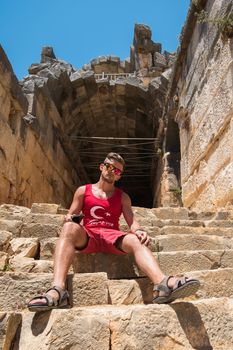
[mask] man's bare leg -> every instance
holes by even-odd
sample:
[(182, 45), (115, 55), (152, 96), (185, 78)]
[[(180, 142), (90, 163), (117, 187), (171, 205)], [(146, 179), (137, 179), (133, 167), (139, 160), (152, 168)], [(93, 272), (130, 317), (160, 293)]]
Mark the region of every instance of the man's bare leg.
[[(141, 243), (137, 236), (133, 234), (127, 234), (117, 242), (116, 246), (127, 253), (133, 254), (136, 262), (138, 266), (150, 279), (154, 284), (158, 284), (164, 279), (165, 275), (160, 268), (154, 256), (148, 247)], [(168, 284), (171, 288), (174, 286), (176, 279), (175, 277), (169, 279)]]
[[(84, 248), (87, 244), (88, 240), (88, 236), (82, 226), (71, 222), (66, 222), (63, 226), (60, 236), (57, 242), (55, 251), (54, 260), (54, 275), (53, 279), (52, 286), (57, 286), (65, 290), (65, 284), (68, 271), (73, 261), (75, 254), (75, 250)], [(57, 300), (59, 298), (57, 291), (52, 290), (47, 293)], [(42, 303), (46, 303), (46, 299), (36, 299), (32, 301), (31, 300), (30, 305), (38, 303), (38, 301)]]

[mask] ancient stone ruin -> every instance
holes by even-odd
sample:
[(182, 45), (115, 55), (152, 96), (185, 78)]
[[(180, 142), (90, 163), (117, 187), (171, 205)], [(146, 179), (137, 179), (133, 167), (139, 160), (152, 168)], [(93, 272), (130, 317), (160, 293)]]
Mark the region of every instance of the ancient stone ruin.
[(34, 201), (56, 202), (68, 207), (75, 189), (78, 185), (98, 179), (98, 166), (110, 150), (119, 152), (125, 157), (127, 164), (126, 172), (121, 185), (132, 195), (134, 204), (150, 207), (158, 200), (154, 192), (159, 192), (157, 174), (162, 172), (160, 161), (163, 138), (163, 128), (162, 115), (167, 87), (175, 54), (161, 53), (161, 45), (152, 41), (149, 27), (142, 25), (136, 25), (134, 43), (131, 49), (131, 57), (129, 61), (122, 61), (117, 57), (112, 56), (95, 58), (81, 69), (77, 70), (70, 64), (56, 58), (52, 48), (42, 48), (41, 63), (31, 65), (28, 76), (18, 83), (2, 48), (1, 70), (3, 103), (1, 107), (3, 118), (2, 122), (1, 155), (3, 170), (1, 174), (1, 202), (15, 203), (30, 206)]
[[(19, 82), (4, 51), (0, 46), (0, 284), (0, 347), (5, 350), (58, 350), (67, 349), (120, 350), (124, 349), (173, 350), (190, 349), (221, 350), (232, 349), (233, 339), (233, 144), (233, 28), (232, 21), (233, 3), (229, 0), (192, 0), (180, 38), (180, 45), (176, 53), (164, 52), (161, 44), (153, 42), (150, 28), (143, 24), (135, 25), (133, 43), (130, 49), (130, 58), (124, 61), (114, 56), (97, 57), (79, 69), (57, 57), (52, 47), (42, 47), (40, 63), (34, 63), (28, 68), (29, 75)], [(110, 150), (122, 153), (128, 167), (119, 185), (131, 196), (136, 217), (152, 238), (151, 248), (165, 273), (172, 274), (187, 272), (200, 279), (201, 287), (194, 297), (168, 305), (151, 305), (152, 285), (146, 276), (138, 270), (131, 256), (118, 257), (101, 254), (77, 255), (67, 280), (72, 309), (35, 314), (27, 312), (25, 303), (37, 293), (47, 289), (52, 281), (54, 247), (75, 189), (81, 184), (97, 181), (99, 174), (98, 166)], [(122, 229), (128, 229), (122, 219)]]

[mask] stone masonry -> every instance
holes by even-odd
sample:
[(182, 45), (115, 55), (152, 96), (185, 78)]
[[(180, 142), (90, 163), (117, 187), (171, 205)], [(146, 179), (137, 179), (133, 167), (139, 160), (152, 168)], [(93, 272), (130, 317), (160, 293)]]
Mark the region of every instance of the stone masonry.
[[(105, 254), (77, 255), (67, 278), (67, 286), (70, 296), (71, 309), (55, 310), (51, 312), (34, 313), (27, 311), (26, 304), (30, 299), (50, 286), (52, 277), (54, 248), (66, 211), (56, 204), (34, 203), (31, 208), (9, 205), (0, 205), (0, 339), (1, 349), (36, 350), (88, 349), (99, 350), (143, 349), (154, 350), (179, 350), (183, 349), (232, 350), (233, 337), (233, 212), (224, 210), (197, 213), (183, 208), (158, 208), (154, 209), (134, 208), (135, 215), (141, 224), (149, 233), (152, 238), (151, 250), (158, 259), (163, 270), (168, 274), (186, 273), (200, 279), (201, 287), (195, 296), (174, 302), (169, 305), (152, 305), (152, 284), (136, 266), (132, 257)], [(125, 230), (125, 224), (122, 219), (121, 226)]]
[[(51, 46), (42, 49), (41, 62), (31, 65), (28, 76), (19, 83), (4, 51), (0, 46), (0, 303), (0, 348), (4, 350), (60, 350), (65, 349), (86, 350), (159, 350), (233, 350), (233, 164), (232, 160), (233, 132), (233, 101), (232, 86), (233, 40), (211, 22), (197, 23), (197, 13), (204, 10), (210, 19), (223, 18), (232, 13), (233, 3), (227, 0), (192, 0), (176, 56), (162, 51), (161, 44), (152, 42), (150, 28), (143, 24), (135, 24), (133, 45), (130, 50), (130, 58), (123, 61), (114, 56), (97, 57), (80, 69), (57, 58)], [(152, 305), (152, 283), (137, 267), (131, 256), (114, 256), (106, 254), (77, 255), (67, 277), (67, 287), (70, 297), (70, 308), (39, 313), (30, 313), (25, 306), (31, 298), (47, 289), (52, 281), (54, 247), (75, 188), (81, 184), (95, 180), (98, 175), (96, 167), (110, 147), (115, 151), (127, 148), (128, 166), (123, 186), (133, 198), (133, 209), (137, 219), (151, 237), (151, 249), (166, 274), (187, 274), (199, 279), (202, 285), (195, 296), (166, 305)], [(110, 140), (100, 149), (96, 143), (91, 144), (80, 137), (125, 137), (120, 145)], [(155, 138), (153, 144), (140, 148), (131, 145), (129, 138)], [(126, 177), (141, 168), (142, 178)], [(153, 156), (151, 160), (139, 156), (140, 152), (150, 152)], [(125, 222), (121, 219), (121, 230), (127, 230)]]
[[(200, 211), (204, 205), (209, 210), (227, 205), (232, 206), (233, 195), (232, 162), (232, 110), (233, 106), (232, 83), (232, 37), (226, 37), (211, 19), (225, 18), (232, 13), (232, 4), (225, 0), (217, 1), (198, 0), (192, 1), (185, 25), (182, 32), (177, 56), (162, 51), (161, 44), (152, 41), (150, 28), (143, 24), (135, 24), (133, 44), (130, 50), (130, 58), (123, 61), (115, 56), (102, 56), (94, 59), (80, 69), (76, 69), (70, 64), (56, 58), (54, 51), (51, 47), (42, 48), (41, 63), (31, 65), (28, 76), (18, 83), (4, 50), (0, 48), (0, 102), (0, 157), (1, 161), (0, 182), (0, 202), (12, 203), (30, 206), (35, 201), (55, 202), (69, 207), (75, 188), (81, 184), (96, 181), (98, 177), (98, 165), (109, 150), (117, 151), (125, 157), (128, 166), (120, 184), (132, 198), (133, 204), (150, 207), (183, 205)], [(197, 12), (205, 10), (211, 21), (203, 23), (197, 23)], [(131, 139), (155, 138), (153, 143), (136, 146)], [(105, 137), (104, 144), (100, 146), (99, 141), (91, 141), (91, 137)], [(115, 138), (114, 142), (108, 139), (109, 136)], [(125, 141), (115, 141), (123, 137)]]
[[(180, 163), (183, 206), (199, 210), (206, 209), (211, 210), (215, 208), (233, 204), (233, 160), (232, 156), (233, 140), (233, 39), (222, 32), (213, 20), (226, 19), (233, 11), (233, 5), (231, 1), (221, 0), (217, 1), (193, 1), (181, 37), (181, 42), (175, 66), (165, 109), (168, 127), (167, 134), (172, 135), (172, 123), (176, 122), (179, 127), (180, 149)], [(206, 11), (209, 21), (198, 23), (196, 14), (202, 10)], [(169, 150), (169, 140), (167, 140)]]
[[(133, 198), (132, 202), (151, 207), (154, 199), (150, 187), (159, 188), (159, 181), (155, 175), (161, 166), (159, 149), (163, 138), (162, 121), (162, 112), (174, 55), (161, 53), (161, 45), (152, 42), (150, 29), (143, 25), (136, 25), (134, 41), (130, 59), (123, 61), (114, 56), (104, 56), (94, 59), (88, 64), (77, 70), (70, 64), (56, 58), (52, 47), (43, 47), (41, 55), (41, 62), (30, 66), (28, 75), (22, 81), (18, 82), (2, 48), (0, 70), (2, 98), (0, 119), (2, 123), (0, 145), (2, 165), (0, 175), (0, 201), (31, 206), (33, 201), (55, 202), (69, 207), (74, 189), (81, 184), (96, 180), (98, 176), (98, 165), (110, 150), (122, 153), (128, 165), (123, 182), (123, 186)], [(87, 140), (79, 141), (79, 137), (93, 137), (124, 137), (126, 145), (119, 148), (121, 144), (105, 140), (105, 146), (98, 147), (98, 142), (92, 143)], [(136, 147), (129, 139), (134, 138), (155, 138), (156, 142)], [(140, 176), (133, 181), (132, 177), (140, 168)], [(155, 170), (151, 173), (152, 166)]]

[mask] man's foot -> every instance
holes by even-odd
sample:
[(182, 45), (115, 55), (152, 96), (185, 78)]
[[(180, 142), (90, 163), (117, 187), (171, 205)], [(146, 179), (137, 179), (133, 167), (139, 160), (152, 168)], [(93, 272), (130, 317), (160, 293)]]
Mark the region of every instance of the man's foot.
[(45, 311), (50, 310), (56, 308), (64, 308), (68, 307), (69, 295), (67, 291), (57, 286), (55, 286), (45, 291), (47, 292), (42, 295), (40, 295), (31, 299), (27, 306), (30, 312), (31, 311)]
[(153, 302), (158, 304), (165, 303), (169, 303), (175, 300), (176, 299), (187, 297), (196, 293), (200, 286), (200, 284), (199, 280), (185, 277), (181, 277), (181, 278), (170, 276), (166, 276), (159, 284), (155, 284), (153, 290), (155, 294), (154, 297)]

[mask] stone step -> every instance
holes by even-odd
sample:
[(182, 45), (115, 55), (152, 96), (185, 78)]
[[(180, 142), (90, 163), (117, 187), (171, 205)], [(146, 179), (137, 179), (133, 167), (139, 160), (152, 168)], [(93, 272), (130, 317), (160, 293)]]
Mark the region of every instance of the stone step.
[[(62, 226), (56, 224), (34, 223), (23, 226), (22, 222), (18, 220), (0, 220), (0, 236), (2, 231), (7, 232), (11, 234), (11, 238), (24, 237), (26, 238), (31, 237), (42, 239), (52, 238), (58, 236)], [(152, 237), (167, 234), (195, 234), (199, 235), (203, 234), (208, 235), (215, 235), (220, 236), (233, 237), (233, 232), (232, 227), (227, 227), (227, 224), (221, 227), (213, 226), (188, 226), (184, 223), (180, 226), (175, 225), (171, 225), (171, 221), (163, 223), (165, 225), (160, 227), (144, 225), (143, 227), (148, 233)], [(124, 231), (128, 231), (127, 225), (121, 225), (121, 229)]]
[[(138, 221), (143, 228), (147, 228), (151, 229), (156, 228), (161, 228), (165, 226), (179, 226), (198, 227), (204, 227), (205, 223), (204, 221), (198, 220), (192, 220), (172, 219), (158, 219), (151, 218), (147, 219), (138, 219)], [(128, 226), (122, 221), (120, 226), (123, 230), (127, 230)], [(228, 220), (225, 225), (230, 225)], [(233, 225), (233, 220), (232, 222), (232, 227)], [(226, 227), (228, 226), (223, 226)]]
[[(167, 219), (171, 218), (184, 219), (211, 219), (215, 218), (228, 219), (233, 219), (233, 212), (232, 208), (218, 208), (216, 211), (198, 212), (191, 211), (186, 208), (182, 207), (167, 207), (153, 208), (133, 207), (134, 214), (140, 217), (154, 216), (160, 219)], [(67, 214), (67, 209), (62, 208), (59, 204), (43, 203), (33, 203), (31, 209), (26, 207), (9, 204), (4, 204), (0, 205), (0, 217), (8, 214), (13, 215), (26, 215), (30, 213), (39, 214)]]
[(228, 238), (211, 235), (180, 234), (171, 234), (167, 235), (158, 236), (152, 239), (152, 250), (160, 252), (177, 251), (200, 250), (222, 250), (233, 249), (233, 238)]
[[(208, 250), (160, 252), (154, 253), (155, 257), (157, 258), (162, 269), (167, 274), (176, 274), (183, 273), (195, 270), (212, 269), (233, 267), (233, 252), (232, 248), (227, 250)], [(134, 278), (140, 276), (145, 276), (137, 267), (132, 256), (119, 256), (115, 255), (98, 253), (99, 254), (77, 254), (74, 260), (71, 270), (77, 273), (107, 272), (109, 278)], [(31, 258), (15, 257), (9, 261), (6, 271), (23, 272), (36, 272), (40, 273), (53, 271), (53, 261), (49, 260), (36, 260)]]
[[(185, 234), (181, 235), (171, 234), (169, 235), (157, 236), (151, 240), (150, 249), (154, 252), (176, 251), (197, 250), (216, 250), (233, 249), (233, 239), (211, 235), (203, 235), (199, 236), (192, 234), (187, 235)], [(58, 238), (48, 238), (40, 241), (40, 259), (46, 259), (51, 260), (53, 257), (56, 242)]]
[(203, 235), (207, 235), (224, 236), (229, 238), (233, 238), (233, 232), (232, 228), (222, 227), (197, 227), (177, 226), (164, 226), (163, 228), (153, 231), (155, 232), (150, 233), (151, 236), (164, 235), (170, 235), (175, 234), (184, 235), (188, 235), (188, 234), (200, 236)]
[[(11, 232), (14, 237), (36, 237), (40, 238), (57, 237), (61, 229), (64, 217), (63, 215), (53, 214), (34, 214), (30, 213), (21, 220), (10, 218), (0, 218), (0, 230)], [(159, 235), (161, 230), (162, 232), (165, 227), (173, 227), (173, 229), (178, 228), (182, 231), (183, 227), (195, 230), (206, 228), (218, 228), (221, 230), (233, 227), (233, 220), (205, 220), (207, 221), (200, 220), (166, 219), (155, 219), (150, 217), (145, 219), (139, 219), (140, 225), (147, 230), (150, 235)], [(124, 231), (128, 231), (128, 226), (122, 221), (120, 228)]]
[[(139, 220), (140, 223), (143, 227), (154, 228), (152, 227), (161, 228), (165, 226), (173, 226), (178, 227), (183, 226), (195, 228), (196, 227), (211, 227), (228, 228), (232, 228), (233, 226), (233, 220), (181, 220), (176, 220), (168, 219), (164, 220), (156, 219), (152, 219), (148, 220)], [(127, 226), (122, 225), (123, 229)]]
[[(35, 296), (42, 293), (50, 287), (51, 285), (53, 275), (49, 273), (38, 274), (34, 273), (4, 273), (0, 272), (0, 311), (13, 310), (17, 311), (25, 308), (28, 301)], [(90, 273), (88, 274), (76, 274), (68, 275), (67, 280), (67, 288), (69, 291), (71, 305), (80, 306), (88, 306), (102, 304), (108, 304), (109, 300), (108, 289), (108, 281), (106, 273)]]
[[(196, 243), (195, 250), (177, 250), (173, 251), (176, 247), (175, 241), (169, 241), (165, 236), (165, 240), (161, 241), (160, 249), (167, 248), (167, 251), (159, 251), (153, 253), (157, 259), (163, 271), (168, 274), (176, 274), (196, 270), (224, 268), (229, 267), (233, 267), (233, 250), (227, 245), (225, 246), (224, 240), (218, 244), (218, 249), (222, 244), (223, 249), (219, 249), (212, 250), (208, 249), (200, 249), (200, 245), (204, 248), (205, 242)], [(106, 272), (110, 278), (132, 278), (144, 275), (137, 267), (132, 256), (128, 255), (120, 256), (109, 254), (100, 253), (94, 254), (81, 254), (77, 253), (72, 266), (75, 273)], [(44, 256), (39, 260), (18, 255), (10, 257), (4, 252), (0, 252), (4, 271), (33, 272), (53, 272), (53, 267), (52, 252), (47, 249)], [(214, 241), (209, 240), (208, 243), (213, 248), (217, 248)], [(186, 247), (186, 242), (184, 241), (183, 247), (179, 244), (180, 249)]]
[[(185, 299), (186, 301), (189, 300), (203, 299), (215, 297), (217, 298), (222, 297), (228, 297), (233, 298), (233, 268), (227, 268), (223, 269), (209, 270), (196, 271), (192, 271), (186, 275), (200, 280), (201, 285), (196, 295)], [(110, 304), (118, 305), (121, 304), (129, 305), (137, 303), (150, 303), (153, 298), (153, 285), (148, 278), (138, 278), (136, 279), (128, 279), (108, 280), (108, 283)]]
[[(67, 280), (67, 286), (70, 296), (70, 302), (71, 306), (86, 306), (112, 304), (117, 305), (123, 304), (128, 305), (139, 303), (151, 303), (153, 298), (153, 285), (148, 278), (127, 279), (109, 280), (106, 273), (88, 273), (86, 274), (69, 274)], [(52, 280), (52, 273), (37, 274), (33, 273), (0, 273), (0, 280), (1, 287), (0, 294), (0, 311), (20, 310), (25, 309), (28, 301), (33, 297), (40, 294), (50, 287)], [(185, 299), (185, 301), (216, 297), (233, 297), (233, 268), (224, 269), (197, 271), (192, 271), (189, 275), (200, 280), (201, 285), (196, 295)]]
[[(207, 250), (187, 251), (165, 252), (154, 253), (157, 258), (162, 269), (167, 274), (176, 274), (199, 270), (211, 270), (219, 268), (233, 268), (233, 250), (229, 249), (230, 250)], [(115, 255), (98, 253), (99, 254), (76, 254), (73, 265), (74, 271), (76, 273), (101, 272), (106, 272), (109, 279), (134, 278), (140, 276), (145, 276), (137, 267), (132, 256), (127, 255), (123, 256), (119, 256)]]
[[(38, 349), (42, 350), (73, 349), (113, 350), (128, 349), (159, 349), (174, 350), (209, 349), (221, 350), (232, 349), (233, 339), (233, 300), (226, 298), (212, 299), (189, 302), (177, 302), (170, 305), (145, 305), (80, 307), (69, 310), (55, 310), (37, 315), (29, 312), (15, 313), (2, 313), (0, 317), (5, 320), (0, 340), (4, 348), (10, 348), (12, 338), (17, 345), (19, 350), (25, 350)], [(10, 318), (13, 324), (12, 318), (16, 318), (13, 331), (9, 329)], [(6, 347), (7, 338), (10, 345)]]

